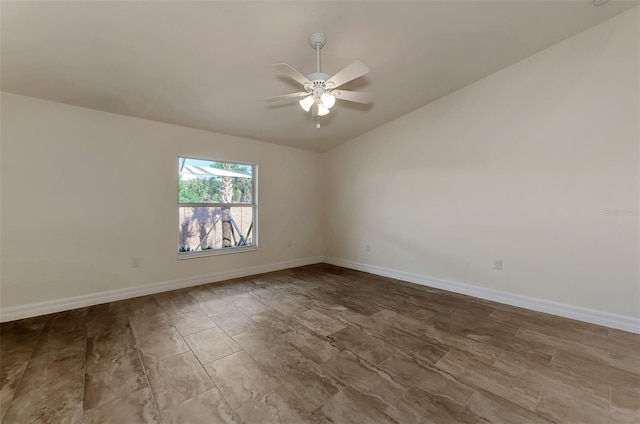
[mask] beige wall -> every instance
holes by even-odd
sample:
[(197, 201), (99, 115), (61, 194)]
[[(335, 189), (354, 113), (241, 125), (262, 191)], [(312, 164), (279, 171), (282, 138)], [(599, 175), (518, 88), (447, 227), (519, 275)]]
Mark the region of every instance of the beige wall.
[[(1, 167), (2, 223), (1, 230), (1, 307), (8, 307), (184, 278), (322, 255), (322, 233), (319, 228), (321, 200), (318, 196), (320, 159), (317, 153), (66, 105), (2, 92)], [(259, 163), (259, 251), (177, 261), (177, 159), (179, 155)], [(132, 269), (132, 257), (141, 257), (141, 269)]]
[[(638, 12), (636, 8), (322, 155), (296, 149), (3, 93), (1, 139), (1, 307), (5, 308), (323, 255), (632, 317), (640, 317), (639, 218), (632, 213), (639, 207), (639, 117)], [(259, 163), (260, 247), (258, 252), (176, 261), (176, 159), (180, 155)], [(631, 210), (627, 216), (606, 216), (605, 209)], [(503, 271), (491, 270), (494, 257), (504, 260)], [(142, 258), (141, 269), (130, 267), (133, 256)]]
[[(638, 7), (621, 15), (330, 151), (324, 159), (329, 207), (325, 219), (330, 228), (325, 253), (332, 257), (633, 317), (640, 317), (639, 240), (639, 66)], [(605, 208), (630, 208), (626, 216), (606, 216)], [(492, 270), (492, 259), (503, 259), (503, 271)]]

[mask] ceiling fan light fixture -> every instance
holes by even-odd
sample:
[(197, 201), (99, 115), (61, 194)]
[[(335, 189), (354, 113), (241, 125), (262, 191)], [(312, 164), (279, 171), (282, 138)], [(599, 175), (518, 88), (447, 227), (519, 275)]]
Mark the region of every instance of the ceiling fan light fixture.
[(321, 96), (322, 103), (329, 109), (331, 108), (335, 105), (336, 97), (326, 92), (321, 95)]
[[(320, 51), (324, 46), (327, 38), (321, 33), (314, 33), (309, 38), (309, 42), (316, 52), (316, 72), (305, 76), (286, 63), (273, 64), (275, 68), (291, 79), (302, 85), (304, 91), (265, 98), (265, 101), (287, 100), (294, 99), (298, 100), (301, 108), (306, 112), (311, 111), (313, 117), (327, 116), (339, 97), (341, 100), (366, 104), (371, 101), (371, 94), (344, 90), (334, 91), (333, 90), (353, 80), (362, 77), (370, 71), (367, 67), (357, 60), (331, 76), (321, 71)], [(316, 123), (319, 129), (319, 122), (317, 118)]]
[(328, 107), (327, 107), (322, 103), (318, 103), (317, 105), (318, 109), (318, 113), (317, 111), (318, 116), (324, 116), (330, 113), (330, 111)]
[(305, 112), (308, 112), (311, 108), (315, 102), (313, 96), (310, 95), (299, 101), (299, 103), (302, 108)]

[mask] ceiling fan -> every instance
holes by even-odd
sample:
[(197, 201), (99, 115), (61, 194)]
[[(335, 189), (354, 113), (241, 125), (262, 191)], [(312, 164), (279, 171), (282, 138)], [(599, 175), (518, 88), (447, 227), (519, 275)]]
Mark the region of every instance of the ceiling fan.
[(366, 104), (370, 102), (373, 96), (369, 93), (341, 90), (336, 89), (341, 86), (368, 73), (369, 69), (359, 61), (355, 61), (331, 77), (327, 74), (321, 72), (320, 51), (326, 43), (326, 36), (322, 33), (312, 33), (309, 38), (310, 45), (316, 50), (317, 62), (317, 72), (307, 75), (306, 77), (286, 63), (281, 63), (273, 65), (276, 69), (302, 85), (305, 91), (265, 98), (266, 102), (303, 98), (298, 102), (305, 112), (311, 111), (312, 116), (324, 116), (330, 113), (330, 109), (334, 106), (336, 99)]

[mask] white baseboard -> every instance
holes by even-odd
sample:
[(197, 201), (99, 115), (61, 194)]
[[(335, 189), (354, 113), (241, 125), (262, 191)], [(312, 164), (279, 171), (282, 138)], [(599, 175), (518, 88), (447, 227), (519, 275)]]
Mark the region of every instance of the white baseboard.
[(233, 270), (121, 289), (7, 308), (0, 310), (0, 322), (5, 322), (126, 299), (215, 282), (323, 262), (330, 264), (383, 276), (506, 304), (627, 331), (640, 334), (640, 319), (516, 294), (462, 283), (449, 281), (412, 273), (329, 257), (312, 257), (302, 259)]
[(63, 311), (142, 296), (204, 284), (280, 270), (323, 262), (324, 257), (312, 257), (246, 268), (245, 268), (174, 280), (90, 294), (7, 308), (0, 310), (0, 322), (5, 322)]
[(510, 305), (600, 325), (640, 334), (640, 319), (556, 302), (549, 301), (502, 291), (484, 288), (479, 286), (444, 280), (416, 274), (335, 258), (325, 257), (324, 262), (334, 265), (392, 278), (431, 287)]

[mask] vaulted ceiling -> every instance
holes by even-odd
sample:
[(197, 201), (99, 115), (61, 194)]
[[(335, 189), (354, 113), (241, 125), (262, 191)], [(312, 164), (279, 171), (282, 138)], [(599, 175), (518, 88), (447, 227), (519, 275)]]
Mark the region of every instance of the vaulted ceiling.
[[(612, 1), (596, 8), (589, 0), (551, 1), (405, 1), (191, 2), (50, 2), (1, 2), (1, 90), (126, 115), (318, 151), (325, 151), (508, 66), (547, 47), (638, 5), (638, 1)], [(328, 42), (322, 50), (323, 73), (333, 74), (357, 59), (369, 67), (370, 73), (343, 88), (374, 93), (373, 104), (363, 105), (339, 101), (317, 130), (314, 119), (294, 102), (274, 105), (261, 101), (265, 97), (299, 91), (299, 86), (273, 69), (272, 64), (286, 62), (304, 74), (315, 72), (315, 53), (306, 40), (311, 32), (325, 32)]]

